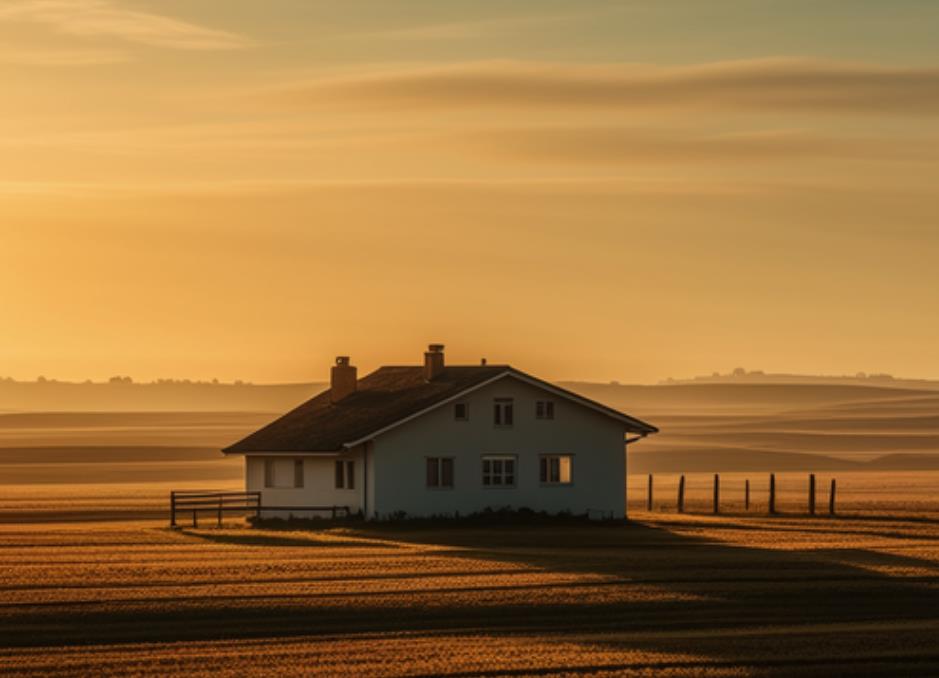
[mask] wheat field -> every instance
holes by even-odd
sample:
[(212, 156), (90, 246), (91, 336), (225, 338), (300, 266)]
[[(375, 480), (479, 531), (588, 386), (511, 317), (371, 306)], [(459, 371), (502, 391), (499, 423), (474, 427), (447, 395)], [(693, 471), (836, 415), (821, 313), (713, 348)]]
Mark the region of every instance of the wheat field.
[(939, 515), (829, 518), (636, 514), (629, 525), (510, 526), (441, 528), (392, 525), (295, 531), (246, 528), (233, 518), (224, 528), (170, 530), (158, 521), (0, 524), (0, 672), (22, 675), (452, 675), (830, 675), (833, 671), (869, 675), (939, 671)]

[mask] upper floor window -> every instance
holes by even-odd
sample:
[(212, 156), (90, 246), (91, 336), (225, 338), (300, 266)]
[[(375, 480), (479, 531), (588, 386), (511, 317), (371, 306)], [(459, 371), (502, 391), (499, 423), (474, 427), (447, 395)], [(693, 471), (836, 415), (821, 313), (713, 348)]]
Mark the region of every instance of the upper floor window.
[(553, 420), (555, 410), (553, 401), (536, 401), (536, 419), (542, 419)]
[(572, 481), (572, 455), (542, 455), (540, 459), (540, 482), (543, 484), (570, 484)]
[(514, 420), (514, 402), (512, 398), (496, 398), (494, 401), (494, 425), (501, 427), (509, 427), (513, 426)]
[(468, 421), (468, 403), (454, 403), (454, 419), (458, 421)]
[(516, 459), (514, 455), (487, 455), (482, 457), (482, 483), (484, 487), (514, 487), (516, 483)]
[(426, 486), (429, 488), (452, 489), (454, 485), (454, 459), (450, 457), (426, 457)]
[(354, 460), (337, 460), (335, 463), (335, 489), (355, 489), (355, 464)]
[(304, 484), (303, 459), (281, 458), (267, 458), (264, 462), (264, 488), (302, 488)]

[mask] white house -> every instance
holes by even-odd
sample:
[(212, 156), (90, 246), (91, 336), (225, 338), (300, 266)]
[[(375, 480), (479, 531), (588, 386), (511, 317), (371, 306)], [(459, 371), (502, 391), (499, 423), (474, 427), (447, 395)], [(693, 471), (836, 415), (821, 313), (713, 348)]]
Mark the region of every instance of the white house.
[(423, 366), (384, 366), (361, 379), (347, 357), (338, 357), (331, 373), (331, 388), (223, 451), (245, 456), (246, 490), (262, 492), (263, 505), (289, 507), (342, 505), (369, 518), (383, 518), (402, 513), (408, 516), (465, 515), (491, 508), (527, 508), (545, 512), (598, 513), (622, 518), (625, 513), (626, 443), (658, 431), (651, 425), (505, 365), (444, 365), (443, 345), (432, 345), (426, 353)]

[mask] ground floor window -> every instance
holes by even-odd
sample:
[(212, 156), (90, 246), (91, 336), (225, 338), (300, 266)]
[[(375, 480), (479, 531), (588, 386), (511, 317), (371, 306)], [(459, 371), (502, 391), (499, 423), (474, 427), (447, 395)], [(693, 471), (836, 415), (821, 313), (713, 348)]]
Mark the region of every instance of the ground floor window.
[(426, 457), (426, 486), (430, 488), (452, 489), (454, 484), (454, 459), (449, 457)]
[(355, 464), (354, 460), (335, 460), (335, 489), (355, 489)]
[(514, 487), (516, 483), (516, 457), (513, 455), (487, 455), (482, 457), (482, 483), (484, 487)]
[(540, 482), (543, 484), (570, 484), (572, 481), (572, 455), (542, 455), (540, 459)]
[(303, 459), (281, 458), (269, 458), (264, 460), (264, 488), (302, 488), (304, 484)]

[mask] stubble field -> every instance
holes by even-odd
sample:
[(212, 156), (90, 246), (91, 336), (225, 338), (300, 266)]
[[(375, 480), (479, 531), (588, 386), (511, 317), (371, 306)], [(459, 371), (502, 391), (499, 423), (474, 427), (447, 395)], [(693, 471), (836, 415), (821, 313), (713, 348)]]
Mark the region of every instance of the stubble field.
[(510, 526), (448, 528), (381, 526), (304, 531), (246, 529), (233, 520), (226, 528), (171, 531), (158, 522), (8, 524), (0, 526), (0, 671), (28, 675), (102, 675), (131, 673), (155, 675), (581, 675), (890, 675), (939, 672), (939, 515), (828, 518), (638, 514), (630, 525)]

